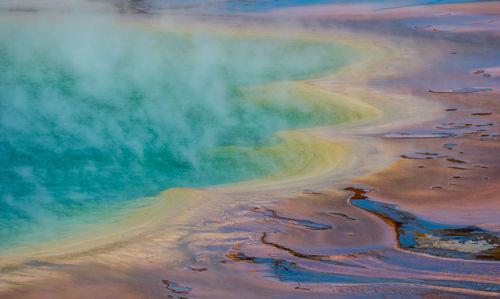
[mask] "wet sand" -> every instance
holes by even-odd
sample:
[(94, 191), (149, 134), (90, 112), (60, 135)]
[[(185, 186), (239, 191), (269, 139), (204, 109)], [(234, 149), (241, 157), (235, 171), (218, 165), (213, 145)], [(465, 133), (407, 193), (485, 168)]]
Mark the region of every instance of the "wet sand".
[[(356, 10), (349, 22), (345, 15), (331, 14), (318, 18), (330, 6), (278, 10), (272, 13), (242, 17), (241, 23), (233, 18), (204, 21), (216, 26), (223, 24), (241, 32), (256, 34), (271, 24), (289, 25), (299, 18), (305, 26), (297, 27), (296, 33), (321, 38), (347, 38), (373, 50), (366, 60), (329, 77), (301, 82), (327, 92), (359, 100), (381, 112), (363, 122), (309, 130), (307, 134), (342, 146), (344, 154), (336, 161), (284, 181), (266, 180), (191, 190), (181, 189), (166, 191), (164, 197), (191, 199), (189, 207), (166, 217), (153, 217), (152, 226), (129, 237), (121, 231), (113, 234), (117, 241), (80, 250), (44, 255), (2, 267), (0, 286), (2, 297), (46, 298), (61, 297), (123, 298), (268, 297), (380, 297), (384, 296), (433, 297), (500, 296), (499, 231), (500, 141), (500, 82), (497, 77), (473, 73), (479, 69), (495, 69), (499, 64), (500, 41), (491, 37), (498, 36), (498, 30), (475, 28), (471, 21), (490, 20), (490, 16), (500, 9), (498, 2), (485, 3), (406, 8), (374, 13), (366, 9)], [(158, 205), (137, 218), (138, 223), (161, 211)], [(421, 30), (437, 24), (462, 30)], [(455, 12), (461, 12), (458, 18), (449, 18)]]

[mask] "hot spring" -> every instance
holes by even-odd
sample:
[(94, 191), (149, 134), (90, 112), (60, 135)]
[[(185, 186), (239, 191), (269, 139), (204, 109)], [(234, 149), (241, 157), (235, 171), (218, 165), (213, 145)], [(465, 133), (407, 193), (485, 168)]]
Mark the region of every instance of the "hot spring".
[(349, 46), (325, 40), (199, 32), (167, 31), (136, 25), (78, 18), (30, 18), (5, 17), (0, 20), (0, 239), (1, 250), (64, 237), (85, 224), (104, 223), (121, 211), (135, 208), (144, 203), (136, 200), (153, 195), (172, 187), (200, 187), (272, 176), (285, 176), (292, 171), (300, 171), (301, 155), (275, 134), (280, 131), (331, 125), (360, 118), (362, 113), (351, 107), (339, 105), (311, 94), (291, 82), (299, 80), (323, 76), (356, 61), (360, 54)]

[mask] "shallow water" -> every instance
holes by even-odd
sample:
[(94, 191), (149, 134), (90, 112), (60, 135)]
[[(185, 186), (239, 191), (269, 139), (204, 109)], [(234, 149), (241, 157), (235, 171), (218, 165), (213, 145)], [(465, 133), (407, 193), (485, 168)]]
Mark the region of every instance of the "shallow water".
[(102, 20), (59, 19), (23, 20), (5, 18), (0, 23), (0, 44), (0, 170), (0, 249), (61, 237), (84, 224), (113, 221), (117, 211), (138, 207), (143, 203), (134, 199), (154, 195), (170, 187), (203, 186), (239, 181), (270, 175), (284, 175), (293, 163), (300, 163), (300, 154), (283, 148), (283, 140), (274, 136), (277, 131), (336, 123), (357, 118), (357, 112), (328, 103), (310, 101), (291, 84), (280, 84), (262, 87), (266, 83), (319, 76), (357, 60), (357, 53), (346, 46), (318, 40), (302, 40), (282, 38), (242, 37), (200, 33), (169, 33), (118, 25)]
[(196, 13), (239, 12), (249, 12), (264, 11), (279, 8), (294, 6), (301, 6), (315, 4), (327, 4), (331, 3), (348, 4), (358, 3), (365, 4), (374, 4), (379, 5), (383, 8), (390, 8), (419, 5), (433, 5), (453, 3), (474, 2), (483, 2), (480, 0), (406, 0), (401, 1), (389, 0), (358, 0), (354, 1), (344, 0), (276, 0), (272, 1), (262, 0), (251, 1), (225, 0), (172, 0), (134, 0), (130, 2), (130, 6), (141, 12), (154, 13), (169, 11), (185, 13)]

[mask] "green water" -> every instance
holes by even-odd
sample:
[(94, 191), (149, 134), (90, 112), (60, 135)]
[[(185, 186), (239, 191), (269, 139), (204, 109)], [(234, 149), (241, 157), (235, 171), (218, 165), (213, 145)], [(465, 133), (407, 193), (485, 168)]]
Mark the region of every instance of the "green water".
[(80, 225), (108, 221), (120, 210), (136, 207), (136, 199), (157, 194), (170, 187), (204, 186), (246, 180), (276, 173), (287, 163), (293, 163), (294, 155), (277, 157), (259, 152), (259, 147), (277, 144), (280, 140), (272, 137), (276, 131), (336, 123), (349, 119), (353, 115), (341, 110), (324, 109), (297, 97), (286, 88), (265, 92), (257, 87), (270, 82), (319, 76), (354, 61), (356, 57), (351, 48), (325, 41), (256, 37), (241, 37), (199, 33), (179, 34), (115, 25), (102, 20), (74, 20), (54, 19), (22, 21), (2, 17), (0, 26), (0, 249), (10, 248), (28, 243), (49, 240), (63, 236)]

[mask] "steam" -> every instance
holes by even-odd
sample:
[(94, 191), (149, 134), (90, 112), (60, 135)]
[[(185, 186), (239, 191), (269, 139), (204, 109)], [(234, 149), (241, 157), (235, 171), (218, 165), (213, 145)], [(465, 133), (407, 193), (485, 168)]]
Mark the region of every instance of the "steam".
[(270, 144), (275, 131), (342, 121), (342, 113), (332, 113), (302, 99), (289, 85), (283, 84), (262, 88), (267, 83), (316, 76), (354, 60), (346, 47), (320, 41), (306, 41), (283, 38), (234, 37), (207, 34), (200, 30), (193, 33), (169, 33), (127, 25), (116, 25), (113, 16), (45, 16), (41, 14), (27, 18), (13, 16), (0, 19), (0, 154), (0, 248), (59, 236), (74, 225), (101, 221), (122, 207), (134, 208), (134, 199), (154, 195), (167, 188), (185, 186), (204, 186), (248, 179), (276, 171), (286, 163), (293, 163), (293, 156), (276, 159), (257, 154), (258, 147)]

